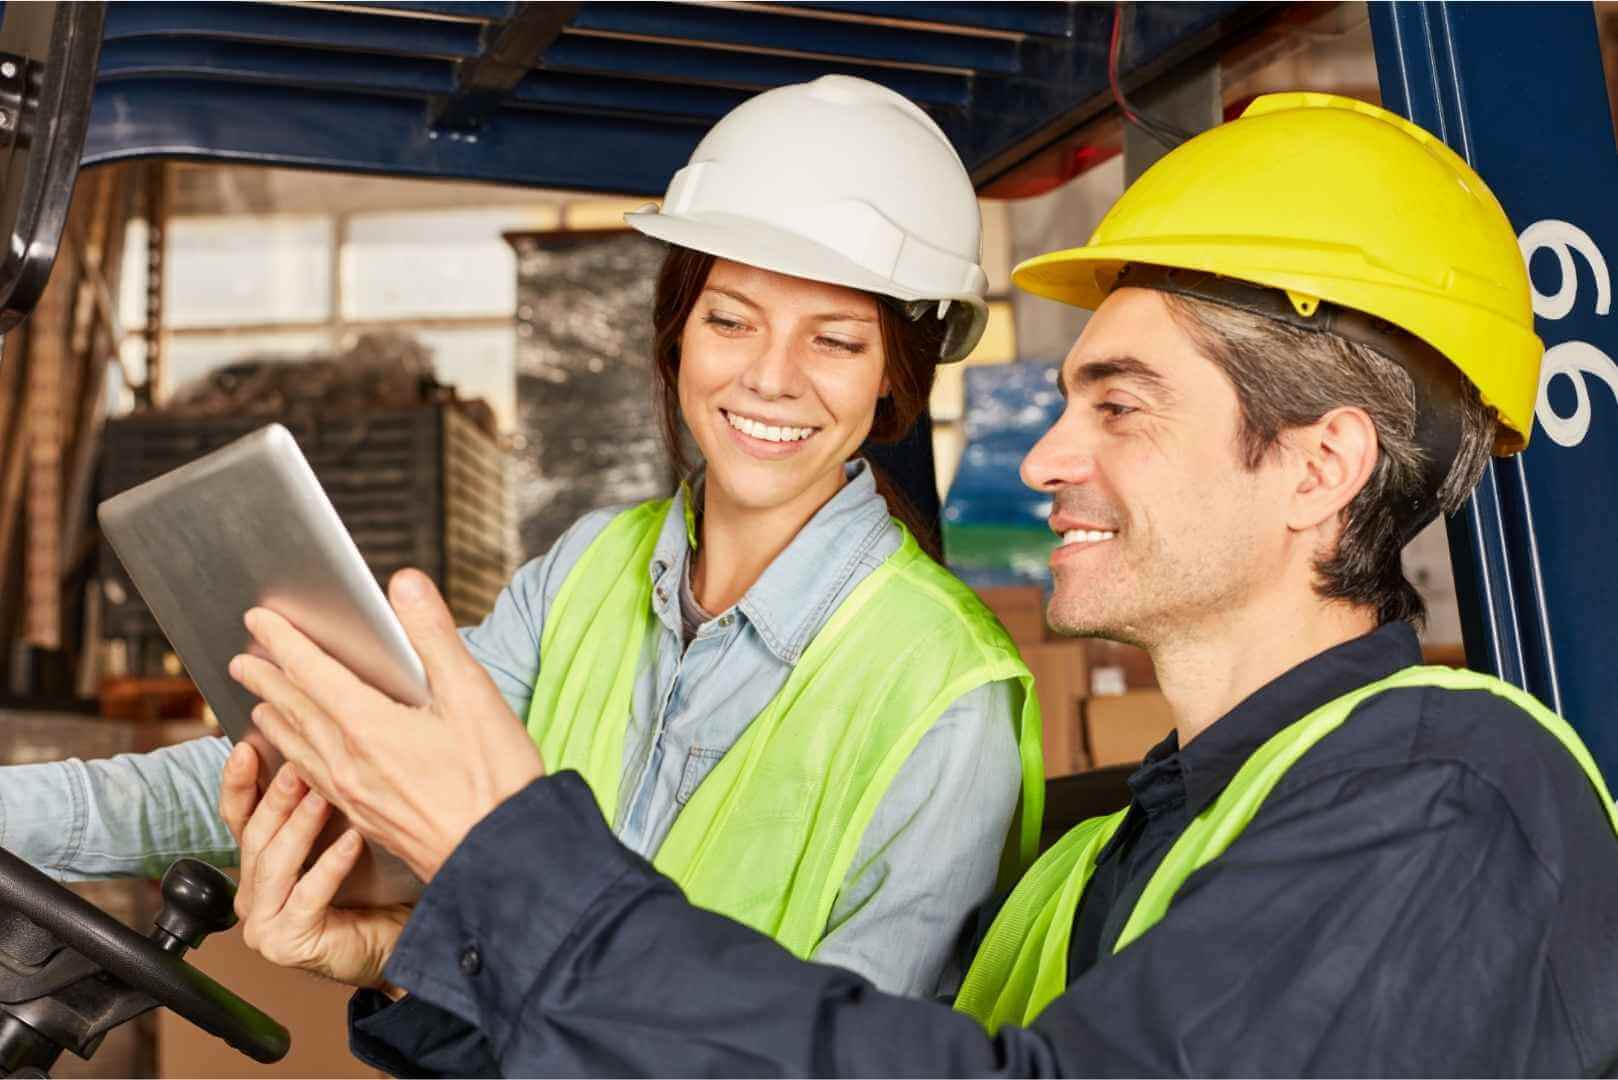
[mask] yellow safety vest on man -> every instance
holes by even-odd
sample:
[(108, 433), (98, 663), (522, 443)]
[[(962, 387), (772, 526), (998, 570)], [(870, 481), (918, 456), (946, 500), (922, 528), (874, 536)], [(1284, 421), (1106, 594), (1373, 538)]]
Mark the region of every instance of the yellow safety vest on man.
[[(907, 532), (899, 549), (856, 586), (824, 625), (769, 705), (755, 718), (685, 804), (653, 861), (695, 904), (719, 912), (770, 936), (798, 956), (807, 959), (818, 945), (865, 830), (893, 779), (923, 735), (952, 703), (979, 685), (1012, 678), (1022, 684), (1016, 736), (1023, 767), (1023, 788), (1001, 869), (1006, 884), (1031, 861), (1037, 849), (1043, 794), (1039, 709), (1030, 674), (1006, 632), (972, 592), (924, 554)], [(643, 651), (655, 639), (649, 564), (672, 501), (659, 499), (617, 515), (569, 572), (546, 617), (541, 639), (540, 670), (526, 723), (550, 770), (580, 771), (609, 821), (614, 818), (633, 688)]]
[[(1149, 931), (1164, 915), (1191, 874), (1222, 854), (1246, 827), (1282, 776), (1305, 752), (1347, 720), (1361, 701), (1394, 688), (1428, 686), (1451, 690), (1495, 693), (1517, 704), (1570, 751), (1585, 772), (1618, 834), (1618, 810), (1591, 756), (1569, 724), (1525, 692), (1489, 676), (1457, 669), (1418, 666), (1406, 669), (1333, 700), (1277, 733), (1252, 754), (1218, 798), (1194, 819), (1164, 857), (1139, 898), (1112, 950), (1116, 953)], [(1070, 941), (1076, 913), (1099, 854), (1123, 822), (1127, 810), (1081, 822), (1040, 858), (1002, 908), (977, 954), (956, 1001), (956, 1008), (977, 1018), (993, 1033), (1006, 1023), (1025, 1026), (1066, 989)]]

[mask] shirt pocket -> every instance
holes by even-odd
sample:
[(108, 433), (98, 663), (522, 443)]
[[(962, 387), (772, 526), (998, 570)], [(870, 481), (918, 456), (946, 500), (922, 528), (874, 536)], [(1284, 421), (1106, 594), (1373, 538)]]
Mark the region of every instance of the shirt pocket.
[(676, 795), (676, 802), (682, 806), (686, 804), (698, 787), (724, 755), (725, 751), (698, 747), (693, 747), (688, 753)]

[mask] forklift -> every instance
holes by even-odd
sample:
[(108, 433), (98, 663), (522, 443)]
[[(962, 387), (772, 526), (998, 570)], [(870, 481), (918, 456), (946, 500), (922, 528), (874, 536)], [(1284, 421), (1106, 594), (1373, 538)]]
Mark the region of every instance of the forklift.
[[(26, 320), (49, 281), (78, 173), (114, 161), (179, 158), (658, 196), (712, 122), (756, 91), (833, 72), (869, 77), (913, 98), (939, 120), (985, 196), (1019, 197), (1053, 190), (1095, 163), (1095, 131), (1123, 116), (1123, 153), (1149, 160), (1162, 138), (1130, 113), (1126, 93), (1218, 121), (1218, 58), (1258, 45), (1277, 23), (1297, 25), (1325, 6), (1231, 2), (1150, 4), (917, 2), (559, 3), (350, 0), (340, 3), (41, 2), (0, 4), (0, 233), (0, 334)], [(1525, 455), (1493, 462), (1465, 508), (1446, 523), (1468, 665), (1526, 689), (1573, 723), (1611, 785), (1618, 784), (1618, 729), (1606, 711), (1618, 696), (1618, 576), (1600, 569), (1618, 559), (1618, 371), (1609, 250), (1618, 250), (1618, 145), (1595, 5), (1374, 1), (1366, 5), (1381, 103), (1439, 135), (1487, 178), (1517, 229), (1532, 281), (1537, 330), (1547, 347), (1536, 414), (1540, 432)], [(185, 961), (185, 953), (234, 923), (232, 881), (210, 865), (180, 859), (162, 879), (163, 910), (144, 936), (0, 849), (0, 1077), (44, 1077), (65, 1050), (89, 1059), (110, 1029), (164, 1006), (260, 1063), (281, 1060), (291, 1045), (287, 1029)], [(926, 416), (883, 463), (915, 505), (939, 515)], [(1122, 769), (1081, 784), (1052, 784), (1046, 833), (1053, 836), (1122, 790)]]

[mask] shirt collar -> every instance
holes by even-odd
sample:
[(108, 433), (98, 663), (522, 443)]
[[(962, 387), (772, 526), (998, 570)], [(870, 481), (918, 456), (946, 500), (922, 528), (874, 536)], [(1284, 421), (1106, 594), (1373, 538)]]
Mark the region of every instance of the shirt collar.
[[(784, 663), (794, 664), (833, 611), (838, 598), (863, 559), (892, 525), (885, 500), (877, 491), (871, 469), (863, 459), (855, 459), (844, 465), (846, 481), (842, 488), (817, 511), (736, 605), (757, 631), (767, 647)], [(665, 626), (677, 633), (681, 630), (678, 587), (696, 545), (688, 529), (687, 509), (701, 498), (702, 476), (700, 470), (676, 495), (657, 542), (649, 569), (654, 584), (653, 607)]]
[[(686, 575), (690, 553), (695, 543), (689, 538), (690, 518), (688, 511), (693, 495), (692, 488), (683, 482), (676, 493), (660, 530), (648, 568), (653, 587), (652, 609), (666, 628), (679, 635), (682, 631), (679, 597), (680, 580)], [(700, 476), (693, 481), (700, 487)]]
[(1302, 662), (1250, 695), (1199, 735), (1189, 746), (1181, 749), (1175, 732), (1152, 750), (1130, 781), (1132, 789), (1145, 790), (1171, 757), (1177, 764), (1185, 789), (1188, 813), (1194, 816), (1212, 803), (1250, 756), (1278, 731), (1335, 699), (1421, 661), (1420, 645), (1412, 626), (1396, 620)]

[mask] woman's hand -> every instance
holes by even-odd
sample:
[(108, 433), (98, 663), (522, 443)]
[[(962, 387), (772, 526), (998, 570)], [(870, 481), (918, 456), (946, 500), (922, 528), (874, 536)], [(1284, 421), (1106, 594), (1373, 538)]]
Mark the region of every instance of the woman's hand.
[(418, 571), (407, 570), (393, 576), (389, 598), (426, 670), (432, 701), (425, 709), (401, 705), (369, 686), (275, 613), (259, 608), (246, 613), (247, 628), (268, 659), (244, 654), (233, 659), (230, 674), (264, 702), (252, 714), (258, 728), (308, 783), (344, 812), (354, 828), (399, 856), (423, 882), (429, 881), (474, 825), (505, 800), (545, 773), (536, 746), (456, 632), (452, 617), (430, 580)]
[(361, 910), (333, 909), (330, 902), (363, 851), (363, 841), (355, 830), (348, 830), (304, 872), (312, 848), (329, 816), (331, 808), (319, 794), (308, 789), (290, 764), (284, 765), (260, 800), (257, 794), (258, 757), (250, 746), (241, 744), (227, 761), (221, 788), (221, 812), (241, 848), (241, 873), (235, 904), (247, 946), (277, 965), (299, 968), (358, 987), (389, 989), (382, 973), (411, 911), (407, 905)]

